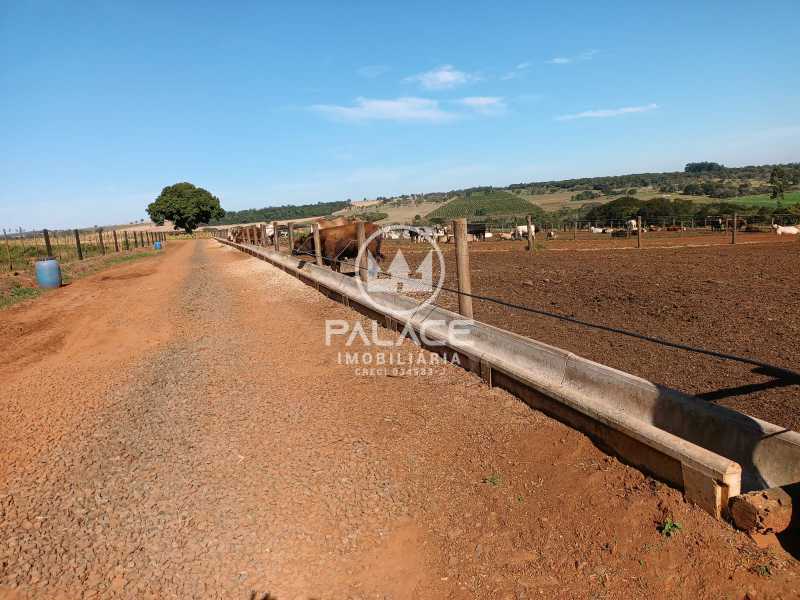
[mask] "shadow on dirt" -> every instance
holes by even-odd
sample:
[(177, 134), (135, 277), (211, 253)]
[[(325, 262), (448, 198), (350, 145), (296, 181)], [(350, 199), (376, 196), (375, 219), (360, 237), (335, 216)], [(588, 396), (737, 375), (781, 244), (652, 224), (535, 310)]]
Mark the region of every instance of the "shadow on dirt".
[(727, 388), (723, 388), (699, 394), (695, 397), (708, 401), (713, 402), (726, 398), (745, 395), (757, 392), (771, 389), (796, 385), (800, 385), (800, 375), (794, 372), (778, 368), (759, 367), (751, 371), (754, 373), (774, 378), (763, 382)]

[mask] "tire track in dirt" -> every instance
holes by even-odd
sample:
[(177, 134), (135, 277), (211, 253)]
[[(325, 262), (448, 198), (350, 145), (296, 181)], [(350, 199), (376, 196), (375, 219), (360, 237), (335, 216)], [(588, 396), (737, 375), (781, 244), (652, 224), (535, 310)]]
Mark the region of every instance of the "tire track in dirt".
[(128, 373), (129, 367), (168, 339), (172, 333), (172, 325), (165, 315), (164, 307), (176, 303), (175, 295), (187, 270), (182, 266), (191, 254), (191, 246), (181, 242), (172, 242), (164, 254), (106, 270), (82, 279), (30, 302), (26, 302), (0, 312), (0, 452), (0, 484), (6, 476), (57, 443), (83, 420), (90, 419), (96, 409), (103, 409), (108, 399), (108, 391), (113, 383), (119, 384)]

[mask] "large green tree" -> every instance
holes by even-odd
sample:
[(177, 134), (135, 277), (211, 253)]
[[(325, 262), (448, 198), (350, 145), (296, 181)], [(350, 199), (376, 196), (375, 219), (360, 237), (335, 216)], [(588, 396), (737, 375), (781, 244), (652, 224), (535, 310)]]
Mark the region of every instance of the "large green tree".
[(176, 229), (181, 228), (190, 233), (200, 225), (208, 223), (214, 219), (220, 219), (225, 216), (225, 211), (221, 208), (219, 199), (206, 190), (187, 182), (182, 182), (164, 188), (158, 198), (147, 207), (147, 212), (154, 223), (162, 226), (165, 220), (173, 221)]

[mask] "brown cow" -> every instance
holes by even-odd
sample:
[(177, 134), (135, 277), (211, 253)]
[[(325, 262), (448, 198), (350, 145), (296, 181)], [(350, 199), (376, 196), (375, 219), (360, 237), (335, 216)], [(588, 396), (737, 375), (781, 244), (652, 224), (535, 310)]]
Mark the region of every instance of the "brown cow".
[[(347, 224), (333, 227), (321, 228), (319, 233), (322, 257), (325, 263), (330, 265), (334, 271), (341, 272), (341, 266), (343, 261), (356, 258), (358, 254), (357, 233), (357, 224), (352, 222)], [(309, 236), (303, 240), (296, 240), (292, 254), (301, 256), (314, 257), (315, 253), (313, 236)], [(369, 242), (368, 249), (376, 261), (380, 262), (383, 257), (381, 250), (382, 235), (378, 235)], [(368, 238), (381, 229), (373, 223), (365, 223), (365, 236)], [(349, 262), (355, 266), (353, 260)]]
[(351, 223), (349, 219), (345, 217), (340, 216), (332, 219), (326, 218), (321, 218), (316, 220), (315, 222), (318, 223), (320, 229), (324, 229), (334, 227), (342, 226)]

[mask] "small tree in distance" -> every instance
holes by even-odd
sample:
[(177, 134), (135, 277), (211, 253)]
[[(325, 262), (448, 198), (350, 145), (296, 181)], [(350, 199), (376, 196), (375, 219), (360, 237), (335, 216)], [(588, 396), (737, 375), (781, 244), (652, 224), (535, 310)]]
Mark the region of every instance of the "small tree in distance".
[(163, 226), (165, 219), (173, 222), (176, 228), (183, 228), (187, 233), (191, 233), (200, 225), (224, 217), (225, 211), (221, 208), (219, 199), (206, 190), (187, 182), (182, 182), (164, 188), (158, 198), (147, 207), (147, 212), (153, 222)]
[(770, 175), (769, 184), (771, 187), (771, 199), (784, 199), (784, 192), (788, 184), (785, 170), (780, 166), (775, 166), (772, 170)]

